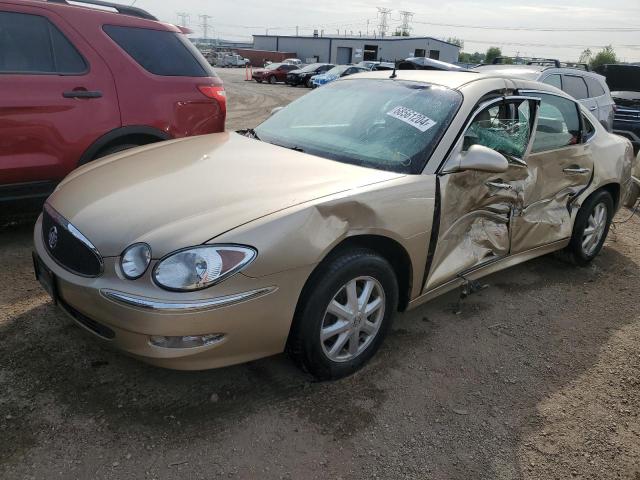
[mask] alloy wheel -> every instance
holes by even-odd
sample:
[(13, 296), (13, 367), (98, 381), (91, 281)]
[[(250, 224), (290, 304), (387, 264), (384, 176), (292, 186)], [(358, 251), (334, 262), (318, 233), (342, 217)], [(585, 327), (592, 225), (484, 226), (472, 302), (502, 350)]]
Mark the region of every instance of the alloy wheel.
[(591, 256), (598, 246), (606, 229), (608, 218), (607, 206), (601, 202), (595, 206), (587, 220), (587, 225), (583, 233), (582, 240), (582, 247), (583, 251), (586, 256)]
[(337, 362), (344, 362), (352, 360), (364, 352), (377, 335), (384, 318), (385, 308), (385, 292), (379, 281), (372, 277), (364, 276), (353, 279), (342, 286), (331, 300), (325, 312), (320, 331), (320, 338), (322, 347), (325, 354), (330, 360)]

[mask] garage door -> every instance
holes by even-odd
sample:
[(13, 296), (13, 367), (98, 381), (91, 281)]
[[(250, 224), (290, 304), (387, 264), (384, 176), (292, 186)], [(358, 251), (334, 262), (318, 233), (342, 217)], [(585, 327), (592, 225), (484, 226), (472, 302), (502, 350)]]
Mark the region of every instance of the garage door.
[(338, 64), (342, 65), (351, 63), (352, 55), (352, 48), (346, 47), (338, 47), (337, 50), (337, 64)]

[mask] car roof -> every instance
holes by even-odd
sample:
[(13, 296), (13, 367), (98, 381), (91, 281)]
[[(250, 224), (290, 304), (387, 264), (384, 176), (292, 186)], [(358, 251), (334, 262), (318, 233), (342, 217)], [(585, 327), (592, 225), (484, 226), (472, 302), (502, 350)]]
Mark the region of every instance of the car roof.
[[(0, 4), (11, 4), (15, 5), (42, 8), (55, 12), (63, 16), (68, 13), (87, 15), (95, 18), (97, 23), (106, 24), (106, 23), (121, 24), (151, 28), (156, 29), (164, 29), (176, 32), (182, 31), (173, 24), (167, 23), (156, 19), (146, 11), (125, 5), (114, 4), (113, 8), (109, 2), (104, 2), (105, 4), (101, 5), (99, 0), (95, 4), (87, 3), (82, 3), (82, 0), (78, 0), (79, 3), (69, 3), (59, 0), (55, 1), (39, 0), (0, 0)], [(125, 13), (129, 9), (134, 10), (138, 10), (143, 13), (137, 15)], [(122, 12), (114, 11), (116, 7), (124, 9)]]
[[(465, 85), (483, 80), (500, 79), (510, 80), (514, 83), (516, 88), (528, 90), (545, 91), (574, 100), (569, 95), (553, 86), (539, 82), (534, 80), (524, 79), (520, 76), (514, 76), (501, 73), (499, 74), (484, 74), (479, 72), (469, 71), (416, 70), (396, 70), (395, 75), (395, 80), (402, 80), (431, 83), (453, 89), (459, 89)], [(368, 71), (347, 77), (343, 80), (352, 79), (362, 79), (366, 78), (379, 79), (389, 79), (392, 72), (388, 71)]]
[(520, 65), (499, 64), (495, 65), (481, 65), (473, 69), (484, 74), (495, 74), (511, 76), (533, 80), (536, 80), (542, 72), (550, 68), (549, 66), (535, 65)]
[(575, 75), (594, 78), (604, 82), (604, 77), (596, 72), (565, 66), (558, 67), (547, 65), (524, 65), (502, 64), (494, 65), (480, 65), (472, 69), (484, 74), (495, 74), (532, 80), (537, 80), (540, 76), (542, 72), (551, 71), (550, 73), (557, 73), (569, 75)]

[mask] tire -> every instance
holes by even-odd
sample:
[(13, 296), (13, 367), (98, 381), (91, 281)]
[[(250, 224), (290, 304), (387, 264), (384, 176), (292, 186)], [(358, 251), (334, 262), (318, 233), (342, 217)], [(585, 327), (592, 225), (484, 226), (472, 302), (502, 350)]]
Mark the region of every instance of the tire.
[(102, 150), (98, 152), (94, 158), (94, 160), (105, 157), (109, 155), (121, 152), (139, 146), (138, 144), (119, 144), (121, 145), (116, 145)]
[[(604, 190), (599, 190), (587, 198), (578, 212), (574, 225), (571, 241), (565, 250), (571, 262), (580, 266), (585, 266), (591, 262), (599, 253), (606, 239), (613, 218), (614, 210), (614, 203), (611, 194)], [(591, 238), (591, 242), (588, 241), (588, 229), (596, 229)]]
[(309, 88), (313, 88), (313, 84), (311, 80), (311, 78), (309, 78), (306, 82), (306, 87)]
[(268, 80), (269, 84), (273, 84), (272, 85), (276, 83), (276, 81), (277, 81), (275, 76), (270, 76)]
[(257, 83), (262, 83), (262, 80), (260, 79), (256, 79)]
[[(374, 252), (366, 249), (351, 249), (329, 257), (313, 273), (302, 293), (295, 315), (287, 346), (288, 353), (300, 367), (320, 380), (333, 380), (352, 374), (365, 365), (376, 352), (385, 338), (398, 305), (398, 283), (393, 269), (387, 261)], [(349, 315), (347, 288), (355, 281), (355, 291), (360, 301), (366, 287), (371, 287), (369, 299), (365, 305), (371, 309), (369, 314)], [(348, 308), (335, 310), (346, 314), (342, 318), (328, 311), (330, 304), (335, 305), (334, 301)], [(335, 334), (330, 332), (331, 327), (340, 329)], [(326, 336), (323, 341), (320, 334), (324, 328)]]

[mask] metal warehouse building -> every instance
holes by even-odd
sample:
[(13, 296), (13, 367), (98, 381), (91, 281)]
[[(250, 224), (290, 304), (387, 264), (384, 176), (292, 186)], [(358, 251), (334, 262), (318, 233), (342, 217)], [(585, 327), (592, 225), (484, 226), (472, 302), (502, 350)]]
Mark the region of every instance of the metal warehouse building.
[(254, 46), (255, 50), (296, 52), (297, 57), (307, 62), (313, 61), (340, 64), (357, 63), (364, 60), (391, 61), (400, 60), (409, 57), (427, 57), (451, 63), (458, 60), (459, 46), (429, 37), (364, 37), (302, 36), (254, 35)]

